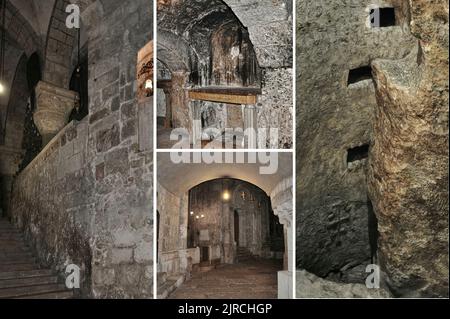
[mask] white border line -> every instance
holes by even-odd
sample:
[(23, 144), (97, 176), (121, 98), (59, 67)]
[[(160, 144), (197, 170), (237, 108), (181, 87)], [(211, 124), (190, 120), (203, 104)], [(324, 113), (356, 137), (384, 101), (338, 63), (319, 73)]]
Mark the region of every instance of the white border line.
[(296, 257), (297, 253), (296, 246), (296, 233), (297, 235), (296, 226), (296, 187), (297, 183), (296, 164), (297, 146), (296, 142), (297, 132), (297, 108), (296, 89), (297, 85), (296, 81), (297, 77), (297, 72), (296, 37), (296, 33), (297, 9), (296, 11), (297, 3), (295, 0), (292, 0), (293, 4), (292, 8), (293, 12), (292, 25), (293, 23), (293, 42), (292, 40), (293, 48), (293, 123), (293, 166), (293, 213), (292, 217), (293, 245), (293, 270), (292, 279), (293, 299), (296, 299)]
[(153, 96), (153, 289), (154, 299), (157, 299), (158, 276), (157, 275), (158, 271), (158, 267), (157, 256), (158, 255), (157, 248), (158, 247), (157, 242), (158, 238), (157, 229), (158, 231), (157, 222), (157, 153), (157, 111), (156, 107), (157, 103), (157, 45), (157, 1), (153, 0), (153, 63), (154, 67), (153, 82), (154, 89)]

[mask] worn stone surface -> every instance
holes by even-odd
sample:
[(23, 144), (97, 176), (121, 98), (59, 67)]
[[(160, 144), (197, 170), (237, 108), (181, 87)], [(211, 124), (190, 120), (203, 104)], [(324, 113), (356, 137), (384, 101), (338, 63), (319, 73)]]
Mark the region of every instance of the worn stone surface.
[(279, 262), (261, 259), (257, 259), (234, 265), (225, 265), (206, 273), (195, 273), (190, 280), (189, 280), (171, 295), (170, 299), (277, 299), (277, 277), (276, 272), (281, 266)]
[[(185, 91), (193, 87), (223, 86), (232, 87), (251, 87), (262, 88), (262, 93), (259, 97), (257, 129), (261, 130), (259, 148), (292, 148), (293, 143), (292, 74), (292, 10), (291, 1), (215, 1), (158, 1), (158, 58), (162, 66), (178, 77), (171, 76), (173, 93), (169, 91), (168, 95), (175, 95), (170, 104), (173, 109), (170, 120), (175, 128), (186, 128), (192, 135), (193, 129), (192, 120), (203, 121), (203, 130), (207, 131), (202, 138), (206, 142), (225, 133), (225, 129), (244, 129), (243, 121), (228, 119), (228, 111), (238, 106), (199, 101), (191, 102), (185, 97), (181, 99), (180, 91)], [(214, 108), (213, 116), (207, 116), (204, 110)], [(181, 73), (189, 80), (183, 82), (178, 81)], [(270, 130), (277, 130), (270, 138)], [(195, 108), (203, 109), (199, 115)]]
[(369, 19), (369, 5), (387, 5), (382, 1), (354, 0), (345, 5), (339, 1), (299, 1), (297, 7), (297, 168), (297, 263), (301, 268), (322, 277), (337, 272), (342, 273), (345, 281), (345, 271), (359, 265), (369, 264), (376, 248), (376, 239), (371, 238), (368, 225), (373, 216), (368, 198), (366, 173), (367, 163), (367, 154), (351, 162), (351, 150), (371, 143), (373, 115), (377, 104), (373, 82), (370, 77), (356, 83), (348, 85), (349, 70), (370, 65), (371, 61), (378, 58), (393, 60), (403, 58), (413, 49), (416, 39), (411, 36), (401, 1), (394, 2), (399, 18), (397, 25), (384, 28), (372, 28), (367, 23)]
[(375, 110), (374, 129), (374, 141), (370, 158), (369, 178), (370, 194), (379, 223), (380, 241), (380, 262), (388, 276), (388, 284), (397, 296), (432, 297), (448, 297), (448, 141), (448, 98), (449, 94), (448, 81), (448, 1), (426, 1), (417, 0), (410, 1), (411, 21), (411, 31), (418, 42), (418, 48), (402, 60), (390, 60), (378, 59), (372, 62), (376, 84), (377, 106)]
[(344, 284), (325, 280), (305, 271), (297, 271), (296, 276), (296, 296), (298, 299), (319, 298), (325, 298), (332, 299), (341, 298), (356, 299), (354, 298), (363, 299), (373, 299), (392, 298), (391, 294), (386, 289), (368, 289), (364, 284)]
[[(94, 178), (86, 162), (87, 126), (86, 121), (76, 126), (72, 123), (61, 132), (46, 147), (14, 181), (10, 210), (8, 212), (15, 224), (24, 231), (25, 237), (30, 244), (40, 263), (63, 274), (67, 265), (76, 263), (82, 270), (82, 291), (85, 296), (90, 295), (91, 284), (90, 280), (91, 272), (92, 252), (89, 239), (92, 234), (90, 211), (93, 206)], [(76, 130), (79, 134), (71, 142), (67, 142), (72, 130)], [(81, 149), (76, 148), (75, 144), (84, 145)]]
[[(83, 268), (83, 297), (108, 298), (152, 298), (153, 256), (152, 182), (153, 162), (151, 129), (152, 125), (152, 104), (147, 96), (139, 100), (137, 95), (138, 53), (145, 46), (152, 46), (152, 1), (74, 1), (82, 7), (81, 41), (87, 52), (89, 68), (89, 115), (80, 122), (73, 122), (64, 128), (52, 141), (15, 180), (13, 185), (12, 208), (7, 214), (24, 232), (37, 254), (39, 262), (63, 273), (67, 264), (74, 263)], [(71, 32), (61, 33), (65, 28), (65, 6), (70, 2), (63, 0), (54, 1), (53, 17), (48, 17), (50, 38), (45, 57), (44, 79), (61, 88), (65, 88), (70, 84), (65, 81), (73, 63), (76, 59), (70, 46)], [(42, 1), (41, 6), (49, 4)]]

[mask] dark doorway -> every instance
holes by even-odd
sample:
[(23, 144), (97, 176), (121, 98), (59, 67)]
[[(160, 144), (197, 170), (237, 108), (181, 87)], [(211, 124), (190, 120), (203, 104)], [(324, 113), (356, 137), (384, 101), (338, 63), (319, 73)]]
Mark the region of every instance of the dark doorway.
[(237, 211), (235, 209), (234, 214), (234, 236), (237, 247), (241, 246), (240, 245), (239, 238), (239, 230), (240, 232), (239, 225), (239, 215)]
[(76, 67), (72, 75), (70, 82), (69, 89), (78, 93), (79, 95), (79, 100), (75, 108), (72, 112), (70, 116), (70, 121), (77, 120), (75, 121), (80, 121), (88, 115), (89, 111), (88, 102), (89, 104), (88, 91), (88, 61), (86, 60)]
[(209, 253), (209, 247), (201, 247), (201, 261), (202, 263), (207, 262), (211, 261), (210, 260)]
[(42, 75), (41, 71), (40, 58), (37, 53), (33, 53), (27, 61), (27, 79), (30, 98), (30, 102), (26, 109), (22, 147), (26, 151), (18, 171), (22, 171), (39, 153), (42, 147), (42, 139), (36, 126), (33, 119), (33, 115), (36, 108), (36, 101), (35, 88), (41, 79)]

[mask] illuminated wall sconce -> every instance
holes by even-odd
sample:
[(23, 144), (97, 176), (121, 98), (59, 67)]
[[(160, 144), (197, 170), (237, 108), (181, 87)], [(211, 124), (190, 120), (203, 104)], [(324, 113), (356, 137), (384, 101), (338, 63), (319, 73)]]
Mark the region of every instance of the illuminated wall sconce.
[(222, 196), (224, 201), (229, 201), (231, 197), (230, 193), (228, 192), (230, 191), (224, 191), (223, 196)]
[(149, 90), (153, 90), (153, 81), (151, 79), (147, 79), (149, 80), (146, 80), (145, 85), (145, 89)]

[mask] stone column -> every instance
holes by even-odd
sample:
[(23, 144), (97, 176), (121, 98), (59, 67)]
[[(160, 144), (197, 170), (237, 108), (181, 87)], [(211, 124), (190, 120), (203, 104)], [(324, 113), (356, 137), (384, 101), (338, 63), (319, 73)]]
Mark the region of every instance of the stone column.
[(284, 265), (284, 270), (278, 273), (278, 299), (292, 299), (292, 282), (294, 267), (293, 268), (294, 253), (293, 246), (292, 217), (292, 203), (287, 203), (281, 207), (277, 207), (274, 211), (275, 215), (279, 216), (280, 223), (284, 226), (285, 242)]
[(285, 242), (284, 265), (284, 270), (278, 273), (278, 295), (279, 299), (289, 299), (293, 298), (293, 282), (292, 282), (294, 267), (293, 261), (294, 263), (293, 234), (292, 224), (293, 222), (293, 178), (286, 178), (276, 186), (271, 195), (274, 213), (278, 217), (280, 222), (284, 226)]
[(198, 101), (191, 101), (190, 104), (191, 104), (192, 116), (192, 125), (191, 140), (191, 144), (196, 145), (199, 141), (201, 144), (202, 132), (201, 111), (201, 103)]
[(164, 125), (164, 127), (168, 129), (172, 128), (172, 108), (171, 99), (170, 90), (165, 88), (163, 91), (165, 95), (166, 99), (166, 117)]
[(55, 135), (65, 127), (68, 122), (71, 113), (75, 106), (76, 101), (79, 99), (78, 93), (62, 88), (56, 86), (47, 82), (40, 81), (35, 89), (37, 106), (36, 110), (33, 116), (34, 121), (43, 139), (43, 146), (47, 145)]
[(255, 105), (243, 105), (244, 123), (244, 135), (243, 146), (244, 148), (253, 149), (257, 149), (257, 114)]

